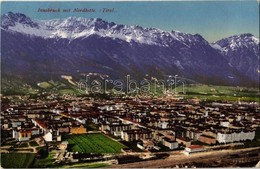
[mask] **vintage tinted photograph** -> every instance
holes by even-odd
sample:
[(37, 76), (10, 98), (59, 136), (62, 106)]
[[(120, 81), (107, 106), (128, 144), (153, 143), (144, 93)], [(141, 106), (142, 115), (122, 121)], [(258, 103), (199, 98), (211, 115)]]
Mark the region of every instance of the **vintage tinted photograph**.
[(3, 1), (1, 3), (1, 161), (1, 168), (215, 168), (260, 167), (260, 98), (259, 79), (260, 75), (259, 62), (259, 0), (225, 1), (209, 0), (169, 1)]

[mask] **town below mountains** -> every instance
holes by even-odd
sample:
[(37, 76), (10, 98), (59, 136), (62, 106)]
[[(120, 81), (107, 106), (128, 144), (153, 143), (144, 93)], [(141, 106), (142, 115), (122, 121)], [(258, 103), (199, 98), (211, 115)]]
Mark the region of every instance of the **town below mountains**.
[(1, 134), (1, 168), (102, 168), (106, 167), (119, 168), (151, 168), (240, 167), (260, 167), (260, 138), (259, 71), (259, 39), (250, 33), (231, 36), (210, 44), (199, 34), (194, 35), (175, 31), (165, 31), (155, 28), (144, 28), (138, 25), (130, 26), (105, 21), (99, 18), (81, 18), (71, 17), (62, 19), (42, 20), (33, 20), (24, 14), (9, 12), (1, 16)]
[(9, 168), (26, 168), (31, 167), (36, 168), (87, 167), (114, 167), (118, 168), (167, 167), (253, 167), (259, 162), (260, 152), (260, 128), (259, 103), (245, 102), (204, 102), (199, 99), (184, 99), (176, 96), (154, 97), (112, 97), (108, 99), (82, 96), (47, 94), (35, 96), (1, 96), (1, 166)]

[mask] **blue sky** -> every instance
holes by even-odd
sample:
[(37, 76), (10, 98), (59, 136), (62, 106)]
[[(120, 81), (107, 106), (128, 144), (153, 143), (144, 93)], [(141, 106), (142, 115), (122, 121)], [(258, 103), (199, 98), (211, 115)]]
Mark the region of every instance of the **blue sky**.
[[(251, 33), (258, 37), (259, 37), (259, 3), (256, 1), (250, 0), (248, 1), (180, 1), (155, 1), (131, 2), (127, 1), (123, 2), (65, 2), (14, 2), (10, 1), (1, 3), (1, 13), (3, 14), (10, 11), (23, 13), (32, 18), (33, 19), (38, 19), (45, 20), (55, 18), (64, 18), (72, 16), (91, 18), (101, 18), (108, 21), (112, 21), (116, 23), (131, 25), (140, 25), (144, 27), (155, 27), (166, 31), (177, 30), (183, 32), (195, 34), (195, 33), (199, 33), (206, 39), (211, 42), (230, 36), (243, 33)], [(39, 8), (45, 9), (48, 8), (62, 9), (87, 8), (92, 8), (98, 11), (94, 13), (78, 13), (72, 12), (66, 13), (62, 12), (58, 13), (45, 13), (37, 12)], [(116, 12), (108, 13), (98, 12), (104, 8), (114, 8)]]

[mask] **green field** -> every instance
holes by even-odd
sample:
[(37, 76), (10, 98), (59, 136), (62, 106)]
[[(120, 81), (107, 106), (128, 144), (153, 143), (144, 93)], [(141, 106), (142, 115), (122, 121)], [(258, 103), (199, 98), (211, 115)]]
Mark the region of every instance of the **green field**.
[(28, 147), (28, 143), (27, 142), (25, 143), (21, 143), (19, 146), (19, 148), (23, 148)]
[(15, 79), (2, 78), (1, 81), (1, 94), (8, 95), (19, 95), (32, 94), (36, 94), (37, 92), (37, 90), (28, 84), (25, 83), (19, 80)]
[(255, 132), (255, 139), (260, 141), (260, 129), (258, 128)]
[[(260, 102), (260, 92), (259, 88), (244, 87), (238, 86), (219, 86), (215, 85), (193, 84), (185, 84), (184, 87), (178, 83), (176, 90), (179, 96), (187, 99), (192, 98), (197, 98), (204, 101), (230, 101), (234, 102), (241, 101), (252, 102), (252, 101), (256, 102)], [(61, 94), (74, 94), (80, 96), (84, 94), (78, 90), (78, 86), (73, 85), (66, 80), (62, 79), (56, 81), (52, 80), (40, 82), (35, 86), (31, 86), (20, 81), (11, 79), (2, 79), (2, 85), (1, 89), (3, 94), (8, 95), (21, 94), (19, 95), (28, 94), (35, 94), (38, 92), (45, 91), (45, 92)], [(141, 95), (146, 95), (146, 94), (154, 96), (164, 96), (165, 87), (159, 86), (152, 84), (150, 89), (148, 93), (141, 93)], [(102, 94), (95, 94), (89, 97), (107, 98), (107, 96)], [(176, 92), (174, 88), (170, 89), (166, 88), (173, 93)], [(138, 94), (137, 92), (132, 95)], [(113, 92), (109, 90), (109, 88), (108, 91)]]
[(185, 87), (184, 85), (184, 90), (185, 94), (182, 94), (183, 89), (182, 86), (178, 86), (176, 90), (179, 94), (185, 98), (197, 97), (198, 98), (202, 100), (215, 101), (252, 101), (259, 102), (260, 92), (258, 88), (235, 87), (229, 86), (224, 86), (204, 85), (186, 85)]
[(55, 162), (54, 156), (55, 158), (55, 154), (56, 153), (52, 152), (50, 153), (49, 153), (47, 157), (43, 159), (38, 159), (36, 158), (33, 165), (31, 166), (34, 168), (50, 168), (55, 167), (54, 160)]
[(156, 86), (153, 84), (151, 84), (150, 89), (147, 93), (142, 93), (145, 94), (156, 96), (160, 96), (158, 97), (164, 96), (166, 90), (171, 93), (174, 94), (176, 90), (177, 97), (178, 96), (185, 98), (183, 99), (197, 98), (204, 101), (226, 101), (237, 102), (239, 101), (244, 102), (242, 101), (249, 102), (260, 102), (260, 92), (259, 88), (246, 87), (236, 86), (219, 86), (215, 85), (193, 84), (189, 84), (179, 85), (179, 83), (175, 90), (173, 85), (172, 89), (171, 87), (170, 89), (168, 85), (166, 88), (162, 86)]
[(115, 141), (108, 137), (102, 134), (98, 133), (94, 133), (92, 134), (88, 134), (72, 135), (68, 135), (66, 139), (69, 143), (69, 150), (75, 152), (94, 153), (120, 153), (122, 148), (126, 147), (122, 144), (116, 141)]
[(35, 154), (31, 153), (2, 153), (1, 156), (1, 167), (6, 168), (28, 168), (31, 164), (32, 163), (35, 156)]
[(33, 141), (29, 142), (30, 146), (35, 147), (35, 146), (39, 146), (39, 145), (36, 141)]

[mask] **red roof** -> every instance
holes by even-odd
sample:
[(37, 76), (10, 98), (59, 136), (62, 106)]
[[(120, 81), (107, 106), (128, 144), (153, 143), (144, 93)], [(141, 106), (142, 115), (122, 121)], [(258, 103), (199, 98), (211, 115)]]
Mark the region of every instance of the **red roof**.
[(192, 145), (187, 148), (194, 149), (200, 149), (205, 147), (198, 145)]
[(38, 119), (36, 119), (35, 122), (40, 126), (43, 128), (46, 128), (46, 126), (43, 122)]

